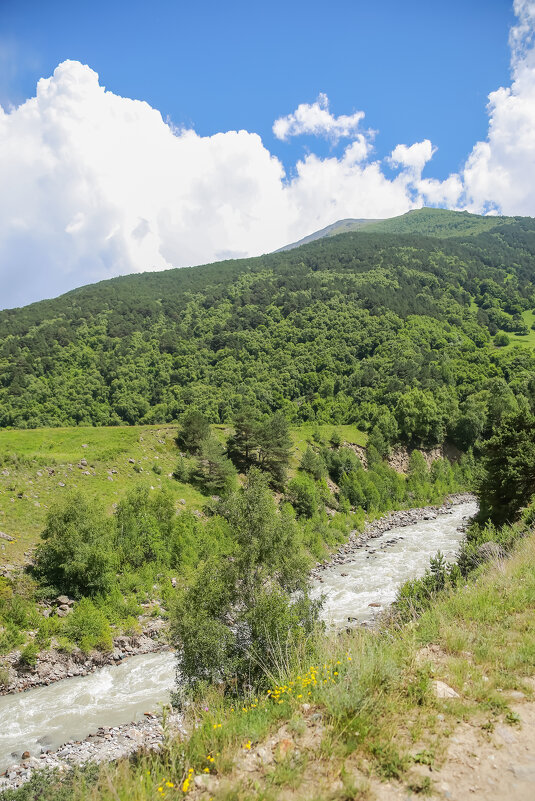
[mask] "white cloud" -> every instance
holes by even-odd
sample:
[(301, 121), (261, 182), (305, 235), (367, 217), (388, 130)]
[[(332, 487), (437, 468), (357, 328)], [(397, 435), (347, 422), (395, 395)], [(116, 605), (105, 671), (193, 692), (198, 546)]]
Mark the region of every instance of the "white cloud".
[(432, 145), (431, 141), (427, 139), (421, 142), (417, 142), (410, 146), (403, 144), (399, 144), (392, 152), (390, 158), (391, 163), (395, 166), (404, 166), (416, 171), (421, 172), (426, 164), (432, 157), (436, 149)]
[(0, 307), (13, 306), (59, 293), (82, 284), (130, 272), (178, 267), (270, 251), (344, 217), (393, 217), (425, 203), (488, 213), (535, 214), (535, 1), (516, 0), (517, 25), (511, 30), (512, 86), (498, 89), (489, 96), (489, 127), (487, 141), (476, 143), (463, 168), (443, 181), (421, 176), (435, 149), (429, 140), (396, 146), (384, 162), (373, 156), (373, 132), (361, 131), (362, 111), (351, 116), (333, 117), (324, 96), (276, 122), (273, 130), (282, 139), (305, 132), (349, 141), (341, 155), (322, 158), (312, 153), (300, 160), (289, 178), (279, 160), (271, 154), (257, 134), (244, 131), (229, 131), (202, 138), (193, 130), (176, 128), (147, 104), (107, 92), (92, 69), (72, 60), (59, 65), (51, 78), (39, 80), (36, 96), (0, 116)]
[(365, 115), (363, 111), (358, 111), (351, 115), (343, 115), (336, 117), (329, 112), (329, 100), (325, 94), (321, 93), (313, 104), (300, 104), (294, 112), (284, 117), (277, 118), (273, 126), (273, 133), (279, 140), (286, 140), (293, 136), (308, 134), (328, 138), (336, 142), (341, 138), (355, 137), (359, 132), (359, 125)]
[(405, 170), (394, 181), (385, 178), (379, 162), (369, 162), (370, 145), (366, 135), (357, 132), (340, 158), (320, 159), (312, 155), (297, 164), (295, 176), (289, 181), (279, 160), (268, 151), (257, 134), (234, 130), (208, 137), (171, 126), (150, 105), (106, 92), (94, 71), (76, 61), (60, 63), (52, 77), (38, 81), (36, 96), (8, 113), (0, 110), (0, 280), (2, 307), (56, 294), (81, 284), (124, 273), (196, 264), (239, 255), (252, 255), (270, 251), (340, 217), (399, 215), (415, 205)]
[(501, 87), (489, 94), (489, 126), (487, 140), (476, 143), (460, 173), (451, 175), (446, 181), (426, 180), (419, 181), (418, 188), (424, 200), (430, 203), (444, 203), (451, 207), (464, 208), (477, 213), (500, 213), (508, 215), (535, 215), (535, 2), (531, 0), (515, 0), (514, 5), (517, 21), (510, 31), (512, 82), (510, 87)]

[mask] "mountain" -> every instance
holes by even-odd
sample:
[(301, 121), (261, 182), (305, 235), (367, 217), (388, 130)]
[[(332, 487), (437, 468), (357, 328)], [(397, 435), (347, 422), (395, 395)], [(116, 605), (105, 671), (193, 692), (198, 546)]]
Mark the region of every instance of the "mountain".
[(294, 249), (308, 243), (325, 237), (358, 230), (381, 220), (363, 219), (355, 219), (350, 218), (338, 221), (303, 238), (294, 243), (285, 246), (274, 252), (282, 252)]
[[(0, 426), (22, 427), (154, 423), (173, 421), (193, 405), (216, 423), (227, 423), (244, 401), (263, 413), (282, 410), (292, 422), (354, 423), (367, 430), (388, 414), (394, 435), (408, 442), (438, 443), (447, 437), (464, 449), (475, 442), (487, 420), (493, 396), (505, 392), (506, 403), (533, 402), (535, 365), (530, 328), (534, 319), (535, 219), (483, 217), (463, 213), (424, 209), (349, 232), (325, 237), (285, 252), (179, 270), (131, 275), (86, 286), (55, 299), (0, 313)], [(519, 352), (510, 346), (496, 347), (492, 337), (499, 331), (528, 346)]]
[(463, 212), (458, 212), (433, 208), (421, 208), (396, 217), (387, 219), (345, 219), (336, 222), (276, 251), (281, 252), (293, 249), (307, 243), (326, 237), (335, 236), (341, 233), (360, 231), (367, 233), (379, 232), (384, 233), (410, 234), (414, 233), (430, 236), (447, 237), (476, 235), (487, 231), (491, 231), (504, 224), (510, 223), (523, 218), (517, 218), (497, 216), (484, 216)]

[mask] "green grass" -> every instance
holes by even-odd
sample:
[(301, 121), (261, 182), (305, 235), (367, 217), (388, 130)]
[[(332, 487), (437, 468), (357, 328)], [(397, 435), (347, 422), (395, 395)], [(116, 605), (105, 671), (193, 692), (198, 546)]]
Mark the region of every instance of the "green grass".
[(532, 329), (532, 326), (535, 321), (535, 315), (531, 309), (523, 312), (522, 316), (526, 325), (529, 329), (529, 333), (525, 335), (520, 335), (509, 332), (505, 332), (510, 341), (509, 345), (504, 346), (499, 349), (506, 350), (510, 349), (516, 345), (523, 345), (531, 348), (535, 348), (535, 330)]
[(292, 461), (292, 467), (297, 467), (300, 461), (302, 456), (310, 444), (314, 444), (314, 433), (319, 432), (322, 440), (328, 443), (331, 435), (334, 430), (338, 432), (343, 442), (360, 446), (365, 448), (367, 440), (367, 434), (359, 429), (354, 425), (340, 425), (307, 423), (300, 426), (292, 428), (291, 434), (294, 446), (294, 453)]
[[(62, 494), (74, 489), (83, 491), (91, 500), (98, 501), (111, 513), (113, 506), (135, 485), (169, 489), (177, 504), (177, 508), (201, 509), (207, 498), (193, 486), (179, 482), (171, 476), (178, 460), (179, 450), (176, 445), (177, 425), (154, 426), (54, 428), (0, 431), (0, 531), (16, 538), (13, 543), (0, 538), (0, 564), (21, 564), (26, 551), (35, 545), (44, 526), (47, 509)], [(344, 441), (365, 445), (366, 435), (354, 426), (308, 425), (292, 428), (292, 437), (295, 448), (291, 464), (295, 470), (316, 428), (327, 441), (335, 427)], [(213, 432), (223, 444), (231, 428), (224, 425), (214, 425)], [(77, 466), (82, 458), (89, 464), (81, 469)], [(159, 475), (152, 470), (155, 464), (162, 469)], [(135, 467), (143, 467), (142, 472), (136, 472)]]
[[(24, 552), (35, 544), (43, 527), (48, 508), (60, 494), (75, 489), (82, 490), (89, 498), (102, 504), (110, 511), (129, 489), (135, 485), (169, 489), (176, 501), (185, 500), (185, 508), (200, 509), (206, 500), (192, 485), (183, 484), (170, 477), (177, 463), (176, 426), (141, 426), (133, 427), (37, 429), (33, 430), (4, 430), (0, 432), (0, 530), (15, 537), (16, 541), (12, 543), (0, 539), (0, 562), (16, 564), (23, 560)], [(89, 464), (81, 469), (77, 466), (82, 458)], [(155, 464), (163, 471), (158, 475), (153, 470)], [(144, 468), (139, 473), (134, 469), (135, 465)]]

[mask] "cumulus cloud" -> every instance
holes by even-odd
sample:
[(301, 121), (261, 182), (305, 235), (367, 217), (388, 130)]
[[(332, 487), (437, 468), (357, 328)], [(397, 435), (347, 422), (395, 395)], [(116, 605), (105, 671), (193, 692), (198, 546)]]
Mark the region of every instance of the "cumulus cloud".
[(421, 172), (426, 164), (432, 157), (436, 149), (432, 145), (431, 141), (427, 139), (421, 142), (417, 142), (410, 146), (404, 144), (400, 144), (391, 152), (390, 161), (394, 166), (404, 166), (416, 171)]
[(535, 2), (531, 0), (515, 0), (514, 7), (517, 20), (510, 33), (512, 83), (509, 87), (501, 87), (490, 93), (488, 102), (489, 126), (487, 139), (475, 144), (459, 174), (453, 174), (444, 182), (428, 179), (418, 182), (418, 189), (423, 199), (429, 203), (445, 204), (454, 208), (461, 208), (478, 213), (500, 213), (508, 215), (535, 215)]
[[(343, 115), (336, 117), (330, 113), (328, 97), (322, 92), (313, 104), (300, 104), (294, 112), (286, 116), (278, 118), (273, 125), (273, 133), (279, 140), (286, 140), (293, 136), (307, 134), (330, 139), (336, 142), (343, 138), (358, 136), (360, 123), (364, 117), (364, 112), (358, 111), (351, 115)], [(361, 136), (364, 141), (364, 135)]]
[(379, 160), (373, 151), (373, 132), (360, 130), (363, 113), (334, 117), (324, 96), (275, 122), (274, 132), (281, 140), (303, 133), (327, 137), (334, 141), (349, 139), (341, 154), (322, 158), (312, 152), (297, 162), (290, 177), (257, 134), (241, 130), (201, 137), (192, 129), (177, 129), (146, 103), (107, 92), (92, 69), (73, 60), (60, 64), (51, 77), (39, 81), (35, 96), (16, 108), (0, 111), (0, 307), (18, 305), (65, 291), (81, 284), (130, 272), (164, 269), (271, 251), (344, 217), (390, 217), (427, 204), (487, 213), (535, 214), (535, 1), (515, 0), (517, 21), (510, 33), (512, 84), (489, 95), (489, 129), (486, 141), (476, 143), (463, 168), (443, 181), (421, 175), (435, 152), (430, 140), (397, 145), (387, 159)]
[(94, 71), (74, 60), (60, 64), (50, 78), (39, 80), (35, 96), (9, 112), (0, 109), (0, 182), (4, 190), (0, 196), (0, 273), (2, 293), (0, 305), (4, 307), (59, 293), (77, 285), (128, 272), (169, 268), (270, 251), (340, 217), (400, 215), (415, 204), (402, 169), (398, 181), (386, 179), (378, 162), (369, 162), (370, 145), (364, 134), (356, 134), (339, 158), (320, 159), (310, 154), (296, 165), (295, 176), (289, 180), (280, 161), (269, 152), (257, 134), (236, 130), (201, 138), (194, 130), (177, 129), (163, 120), (160, 113), (144, 102), (124, 98), (105, 90)]

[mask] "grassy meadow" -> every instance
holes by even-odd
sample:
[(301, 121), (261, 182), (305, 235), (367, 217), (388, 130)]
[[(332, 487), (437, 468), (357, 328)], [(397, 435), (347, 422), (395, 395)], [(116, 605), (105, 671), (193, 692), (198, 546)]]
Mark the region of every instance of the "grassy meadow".
[[(96, 501), (111, 512), (114, 505), (135, 485), (168, 489), (180, 509), (201, 510), (207, 497), (191, 484), (182, 483), (172, 476), (180, 453), (175, 440), (178, 427), (174, 425), (144, 426), (53, 428), (0, 431), (0, 530), (16, 539), (12, 542), (0, 538), (0, 564), (18, 565), (23, 561), (25, 552), (35, 545), (43, 528), (47, 510), (58, 496), (71, 490), (80, 490), (92, 501)], [(306, 424), (292, 429), (291, 434), (294, 445), (291, 468), (296, 469), (301, 457), (317, 429), (328, 439), (334, 426)], [(351, 444), (366, 445), (366, 434), (352, 425), (337, 427), (342, 439)], [(221, 424), (211, 427), (217, 438), (224, 442), (230, 430)], [(88, 465), (78, 466), (84, 458)]]

